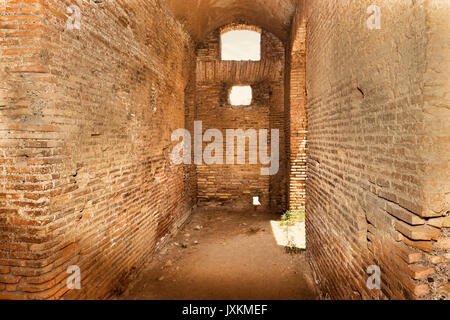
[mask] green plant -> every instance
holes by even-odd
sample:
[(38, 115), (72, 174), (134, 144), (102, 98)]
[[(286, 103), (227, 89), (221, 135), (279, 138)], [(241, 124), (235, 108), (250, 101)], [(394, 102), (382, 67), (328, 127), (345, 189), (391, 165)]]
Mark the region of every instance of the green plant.
[(304, 222), (305, 220), (305, 212), (304, 208), (299, 210), (289, 210), (284, 213), (281, 218), (281, 225), (284, 226), (292, 226), (299, 222)]
[(289, 227), (293, 226), (297, 223), (306, 221), (305, 220), (305, 211), (306, 210), (303, 209), (299, 210), (289, 210), (287, 211), (282, 215), (280, 225), (285, 227), (285, 231), (288, 242), (285, 248), (286, 253), (291, 254), (298, 254), (302, 252), (303, 250), (297, 247), (296, 243), (291, 239), (289, 239)]

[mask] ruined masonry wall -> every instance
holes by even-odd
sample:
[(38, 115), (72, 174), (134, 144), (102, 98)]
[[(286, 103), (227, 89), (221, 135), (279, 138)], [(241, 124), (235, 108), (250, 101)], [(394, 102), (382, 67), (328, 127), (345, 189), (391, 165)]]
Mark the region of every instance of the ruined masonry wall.
[[(159, 1), (81, 1), (81, 30), (66, 30), (66, 9), (73, 1), (39, 0), (8, 1), (7, 10), (0, 15), (0, 178), (0, 299), (106, 298), (121, 292), (142, 264), (186, 219), (196, 201), (195, 188), (195, 171), (193, 167), (171, 166), (169, 153), (174, 145), (171, 141), (172, 130), (185, 127), (185, 89), (194, 71), (194, 52), (190, 38)], [(82, 289), (69, 291), (66, 285), (67, 267), (75, 264), (81, 268)]]

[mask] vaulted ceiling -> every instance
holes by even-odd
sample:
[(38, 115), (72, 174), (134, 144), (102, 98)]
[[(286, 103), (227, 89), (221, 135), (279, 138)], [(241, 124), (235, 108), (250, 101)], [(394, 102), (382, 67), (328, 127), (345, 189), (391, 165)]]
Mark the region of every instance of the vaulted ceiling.
[(211, 32), (217, 28), (224, 25), (235, 22), (250, 24), (259, 26), (271, 32), (283, 41), (287, 39), (289, 33), (291, 20), (296, 8), (297, 0), (166, 0), (176, 18), (184, 24), (187, 30), (196, 41), (201, 41)]

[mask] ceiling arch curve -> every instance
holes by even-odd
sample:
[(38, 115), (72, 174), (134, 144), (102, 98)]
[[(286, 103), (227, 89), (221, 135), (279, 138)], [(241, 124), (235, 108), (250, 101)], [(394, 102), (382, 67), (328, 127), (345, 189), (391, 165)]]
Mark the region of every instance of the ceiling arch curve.
[(291, 21), (295, 11), (298, 0), (166, 0), (173, 14), (183, 24), (196, 42), (202, 41), (209, 33), (222, 26), (232, 23), (242, 23), (259, 26), (269, 31), (275, 35), (281, 40), (284, 41), (288, 38)]

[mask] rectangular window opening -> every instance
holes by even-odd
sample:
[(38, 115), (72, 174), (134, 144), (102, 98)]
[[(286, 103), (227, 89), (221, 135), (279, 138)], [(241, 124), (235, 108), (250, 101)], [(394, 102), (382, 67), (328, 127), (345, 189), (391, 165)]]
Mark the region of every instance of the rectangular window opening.
[(229, 97), (229, 101), (232, 106), (247, 106), (251, 105), (253, 97), (252, 94), (252, 90), (251, 86), (233, 86), (230, 91)]
[(221, 37), (221, 57), (223, 61), (261, 61), (261, 33), (259, 32), (247, 30), (234, 30), (223, 33)]

